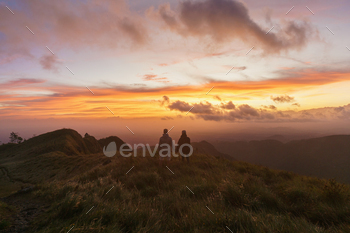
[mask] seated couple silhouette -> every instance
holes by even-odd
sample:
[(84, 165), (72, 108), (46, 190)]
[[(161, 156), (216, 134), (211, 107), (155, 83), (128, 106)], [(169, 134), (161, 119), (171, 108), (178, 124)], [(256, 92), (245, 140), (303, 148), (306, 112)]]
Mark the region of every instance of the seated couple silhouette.
[[(171, 160), (171, 152), (175, 149), (175, 153), (180, 153), (181, 157), (184, 162), (186, 157), (187, 163), (189, 163), (189, 157), (191, 152), (190, 143), (190, 139), (187, 135), (186, 130), (183, 130), (182, 133), (181, 137), (180, 137), (176, 146), (176, 149), (171, 137), (169, 136), (168, 131), (169, 130), (165, 129), (164, 128), (162, 137), (160, 137), (159, 142), (159, 150), (160, 148), (159, 155), (160, 159), (159, 163), (162, 164), (164, 160), (169, 161)], [(169, 149), (166, 154), (162, 153), (162, 149), (167, 148), (165, 147), (170, 147), (170, 151)]]

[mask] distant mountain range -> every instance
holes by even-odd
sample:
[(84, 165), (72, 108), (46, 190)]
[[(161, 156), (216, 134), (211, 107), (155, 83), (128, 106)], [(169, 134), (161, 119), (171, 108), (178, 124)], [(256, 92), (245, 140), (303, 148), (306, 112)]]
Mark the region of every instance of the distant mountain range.
[(219, 152), (213, 145), (206, 141), (203, 141), (199, 142), (194, 142), (190, 145), (192, 145), (195, 152), (212, 156), (219, 158), (219, 157), (224, 158), (230, 160), (236, 160), (234, 157), (224, 153)]
[[(291, 171), (301, 174), (314, 176), (322, 178), (334, 178), (339, 181), (343, 182), (350, 183), (350, 135), (335, 135), (324, 137), (311, 139), (290, 141), (286, 143), (276, 140), (246, 141), (224, 142), (218, 142), (210, 143), (206, 141), (197, 142), (193, 142), (194, 153), (201, 154), (227, 159), (233, 161), (237, 160), (265, 166), (276, 169)], [(20, 144), (5, 144), (0, 147), (0, 167), (6, 167), (7, 171), (16, 178), (15, 174), (21, 169), (29, 169), (33, 172), (41, 166), (37, 161), (38, 156), (45, 159), (50, 167), (56, 157), (69, 161), (66, 156), (80, 155), (84, 156), (96, 154), (104, 159), (109, 159), (102, 153), (103, 147), (114, 141), (118, 150), (124, 141), (116, 136), (112, 136), (98, 140), (86, 133), (83, 138), (77, 131), (70, 129), (61, 129), (31, 138)], [(283, 139), (282, 135), (276, 135), (270, 138)], [(51, 170), (48, 170), (47, 176), (51, 176)]]
[(225, 142), (213, 142), (214, 146), (221, 152), (229, 155), (238, 160), (265, 166), (276, 169), (281, 169), (296, 172), (300, 174), (315, 176), (322, 178), (334, 178), (342, 182), (350, 183), (350, 135), (336, 135), (310, 139), (292, 141), (285, 143), (275, 140), (247, 141)]

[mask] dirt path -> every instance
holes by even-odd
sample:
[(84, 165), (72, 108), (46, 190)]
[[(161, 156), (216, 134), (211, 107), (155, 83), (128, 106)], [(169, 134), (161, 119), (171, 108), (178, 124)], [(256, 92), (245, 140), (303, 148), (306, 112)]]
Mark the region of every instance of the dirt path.
[(4, 167), (0, 167), (0, 170), (3, 175), (4, 175), (5, 179), (6, 179), (13, 183), (16, 181), (12, 180), (8, 173), (8, 170)]
[(48, 208), (50, 206), (32, 197), (31, 192), (35, 187), (32, 185), (28, 187), (29, 183), (24, 183), (20, 181), (16, 181), (16, 180), (12, 178), (8, 171), (5, 167), (0, 167), (0, 173), (5, 181), (15, 184), (22, 184), (28, 186), (20, 190), (16, 193), (4, 198), (0, 198), (0, 201), (7, 204), (15, 209), (14, 214), (10, 216), (11, 226), (5, 230), (1, 231), (0, 232), (12, 233), (23, 232), (27, 232), (30, 226), (31, 222)]
[(30, 193), (18, 193), (1, 199), (1, 201), (6, 203), (11, 206), (15, 208), (15, 213), (11, 217), (11, 226), (7, 229), (1, 232), (12, 233), (20, 233), (28, 231), (33, 220), (39, 216), (49, 208), (49, 204), (44, 202), (37, 199), (33, 199)]

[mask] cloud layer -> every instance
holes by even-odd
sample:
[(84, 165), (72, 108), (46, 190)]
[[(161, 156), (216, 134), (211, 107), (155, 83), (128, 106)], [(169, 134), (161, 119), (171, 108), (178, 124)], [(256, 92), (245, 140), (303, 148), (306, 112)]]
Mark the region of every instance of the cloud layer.
[[(348, 84), (350, 73), (344, 72), (317, 73), (317, 71), (309, 70), (306, 72), (289, 73), (285, 78), (268, 80), (232, 82), (212, 82), (201, 85), (175, 86), (164, 86), (153, 88), (142, 85), (136, 85), (106, 84), (102, 87), (94, 86), (89, 86), (94, 95), (84, 87), (52, 83), (48, 80), (28, 78), (13, 79), (9, 81), (1, 81), (0, 86), (0, 117), (25, 117), (29, 118), (36, 117), (62, 117), (62, 115), (84, 117), (102, 117), (109, 116), (110, 112), (105, 108), (106, 104), (113, 111), (117, 112), (122, 117), (162, 117), (169, 116), (174, 118), (180, 113), (184, 114), (194, 107), (188, 115), (208, 120), (233, 121), (247, 120), (252, 121), (280, 121), (327, 119), (346, 119), (349, 110), (340, 108), (335, 110), (322, 112), (302, 111), (295, 111), (298, 106), (294, 103), (287, 103), (293, 111), (280, 111), (272, 104), (271, 95), (281, 100), (287, 99), (284, 95), (280, 96), (279, 93), (287, 93), (300, 92), (304, 87), (311, 93), (317, 93), (315, 97), (298, 97), (304, 107), (317, 101), (329, 97), (320, 95), (320, 91), (324, 91), (327, 84), (343, 86)], [(206, 92), (214, 86), (216, 87), (207, 96)], [(282, 109), (287, 109), (285, 104)], [(288, 101), (293, 97), (289, 96)]]
[(274, 102), (279, 103), (290, 103), (296, 101), (293, 99), (295, 98), (287, 95), (282, 95), (280, 96), (274, 96), (276, 97), (272, 96), (270, 97)]
[(58, 60), (57, 56), (53, 55), (46, 55), (42, 57), (41, 56), (40, 63), (43, 69), (54, 71), (57, 71), (58, 69), (58, 65), (62, 63)]
[(278, 111), (276, 107), (272, 105), (268, 106), (262, 106), (262, 108), (255, 108), (247, 104), (236, 105), (231, 102), (233, 101), (226, 102), (222, 102), (219, 104), (212, 104), (208, 102), (193, 103), (193, 104), (183, 101), (178, 100), (171, 102), (168, 97), (169, 103), (166, 107), (172, 111), (178, 111), (184, 113), (190, 111), (189, 113), (198, 119), (202, 119), (208, 121), (225, 121), (227, 122), (244, 121), (273, 122), (301, 122), (320, 121), (344, 119), (350, 119), (350, 104), (346, 106), (333, 108), (330, 107), (317, 109), (298, 111), (286, 110), (288, 111)]
[(166, 24), (168, 29), (185, 37), (191, 36), (200, 39), (208, 37), (216, 43), (221, 43), (232, 42), (233, 39), (239, 39), (244, 42), (248, 42), (263, 49), (265, 53), (278, 53), (294, 49), (298, 50), (305, 46), (310, 38), (317, 31), (306, 21), (285, 21), (281, 23), (283, 28), (279, 29), (276, 26), (273, 31), (268, 32), (269, 28), (267, 29), (261, 27), (250, 17), (249, 12), (245, 5), (241, 2), (233, 0), (217, 0), (191, 1), (187, 0), (180, 3), (177, 11), (171, 9), (170, 4), (162, 4), (157, 10), (151, 9), (147, 14), (162, 21)]
[[(44, 50), (46, 45), (51, 45), (49, 46), (54, 52), (60, 49), (70, 49), (77, 50), (83, 48), (89, 48), (108, 49), (129, 45), (133, 47), (141, 45), (146, 43), (149, 36), (144, 21), (140, 15), (130, 11), (128, 6), (124, 0), (103, 0), (99, 1), (95, 0), (79, 1), (42, 1), (38, 0), (26, 1), (16, 1), (11, 1), (12, 9), (15, 13), (13, 16), (3, 5), (0, 5), (0, 53), (4, 58), (14, 54), (20, 54), (28, 57), (35, 46), (41, 46)], [(36, 35), (32, 35), (30, 31), (26, 29), (27, 25)]]
[(145, 76), (144, 74), (143, 80), (146, 81), (153, 81), (165, 83), (171, 82), (167, 79), (169, 78), (163, 77), (158, 77), (158, 75), (150, 74), (146, 74)]

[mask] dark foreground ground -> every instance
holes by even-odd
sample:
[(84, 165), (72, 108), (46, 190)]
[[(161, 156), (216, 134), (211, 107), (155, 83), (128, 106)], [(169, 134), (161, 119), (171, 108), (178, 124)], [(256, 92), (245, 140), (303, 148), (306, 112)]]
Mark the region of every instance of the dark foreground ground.
[[(42, 154), (33, 154), (29, 157), (17, 151), (15, 156), (11, 156), (16, 149), (12, 147), (10, 152), (2, 152), (1, 164), (2, 168), (0, 210), (0, 232), (146, 232), (350, 232), (350, 187), (333, 181), (297, 175), (289, 172), (273, 170), (250, 164), (197, 153), (190, 158), (190, 165), (174, 159), (165, 167), (159, 167), (158, 159), (149, 156), (124, 158), (117, 155), (110, 159), (99, 153), (67, 155), (60, 151), (46, 152)], [(10, 162), (17, 156), (16, 163)], [(22, 152), (25, 147), (20, 148)]]

